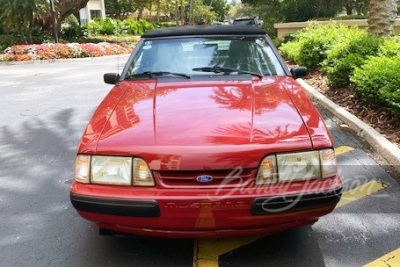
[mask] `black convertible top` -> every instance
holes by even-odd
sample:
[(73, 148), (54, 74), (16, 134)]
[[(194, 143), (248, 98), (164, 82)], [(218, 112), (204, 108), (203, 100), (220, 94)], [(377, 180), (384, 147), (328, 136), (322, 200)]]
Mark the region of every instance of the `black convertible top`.
[(145, 33), (142, 37), (145, 38), (168, 37), (173, 36), (185, 36), (208, 35), (264, 35), (267, 33), (260, 28), (255, 26), (241, 25), (204, 25), (200, 26), (196, 26), (176, 27), (170, 27), (158, 29), (151, 30)]

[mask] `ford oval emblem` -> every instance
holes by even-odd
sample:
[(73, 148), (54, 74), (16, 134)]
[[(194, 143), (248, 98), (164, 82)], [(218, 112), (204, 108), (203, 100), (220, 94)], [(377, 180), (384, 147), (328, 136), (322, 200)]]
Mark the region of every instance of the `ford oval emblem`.
[(203, 183), (207, 183), (213, 181), (213, 177), (209, 175), (202, 175), (200, 176), (199, 176), (195, 179), (199, 182)]

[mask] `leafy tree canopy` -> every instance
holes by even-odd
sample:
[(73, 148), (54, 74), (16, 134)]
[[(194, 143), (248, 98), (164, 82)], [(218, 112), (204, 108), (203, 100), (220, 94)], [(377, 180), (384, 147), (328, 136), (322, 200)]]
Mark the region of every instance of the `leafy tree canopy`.
[(216, 17), (217, 20), (222, 21), (224, 20), (228, 10), (225, 0), (204, 0), (203, 4), (212, 7), (212, 11), (215, 13)]
[(120, 19), (124, 19), (131, 13), (135, 12), (137, 8), (136, 2), (131, 0), (105, 0), (105, 6), (107, 15), (112, 18)]

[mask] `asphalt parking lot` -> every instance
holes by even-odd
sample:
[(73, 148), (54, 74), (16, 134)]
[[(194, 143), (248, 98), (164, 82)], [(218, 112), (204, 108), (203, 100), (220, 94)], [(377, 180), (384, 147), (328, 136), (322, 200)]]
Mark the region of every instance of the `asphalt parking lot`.
[[(89, 60), (65, 61), (54, 63), (0, 65), (0, 94), (1, 98), (0, 115), (0, 266), (134, 266), (321, 266), (363, 266), (400, 247), (400, 188), (398, 175), (387, 169), (384, 162), (344, 125), (335, 121), (327, 111), (320, 109), (335, 140), (340, 168), (345, 187), (345, 199), (334, 212), (322, 218), (314, 225), (267, 236), (236, 239), (184, 240), (132, 237), (115, 237), (99, 236), (95, 226), (79, 217), (69, 203), (69, 187), (71, 183), (76, 146), (93, 111), (112, 87), (102, 82), (102, 73), (117, 71), (117, 56)], [(119, 60), (122, 65), (128, 57), (122, 55)]]

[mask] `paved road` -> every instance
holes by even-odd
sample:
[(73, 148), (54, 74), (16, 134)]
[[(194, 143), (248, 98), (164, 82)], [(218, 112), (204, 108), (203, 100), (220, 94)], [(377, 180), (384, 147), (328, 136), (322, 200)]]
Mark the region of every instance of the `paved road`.
[[(73, 174), (73, 165), (77, 143), (93, 111), (112, 87), (102, 82), (102, 73), (115, 72), (117, 68), (116, 56), (99, 59), (35, 64), (11, 65), (0, 65), (0, 227), (0, 266), (100, 266), (104, 265), (119, 266), (145, 265), (150, 266), (192, 266), (194, 245), (200, 243), (195, 240), (175, 240), (134, 237), (99, 237), (96, 227), (80, 218), (70, 205), (68, 192)], [(348, 189), (373, 180), (383, 182), (387, 188), (337, 209), (314, 225), (265, 237), (233, 250), (218, 257), (220, 266), (254, 265), (259, 266), (360, 266), (400, 247), (400, 187), (393, 174), (389, 173), (372, 158), (365, 146), (345, 127), (333, 121), (328, 112), (321, 110), (334, 136), (337, 146), (350, 146), (355, 148), (354, 152), (339, 156), (340, 170)], [(201, 246), (197, 250), (198, 254), (205, 248)], [(127, 57), (120, 57), (121, 64)]]

